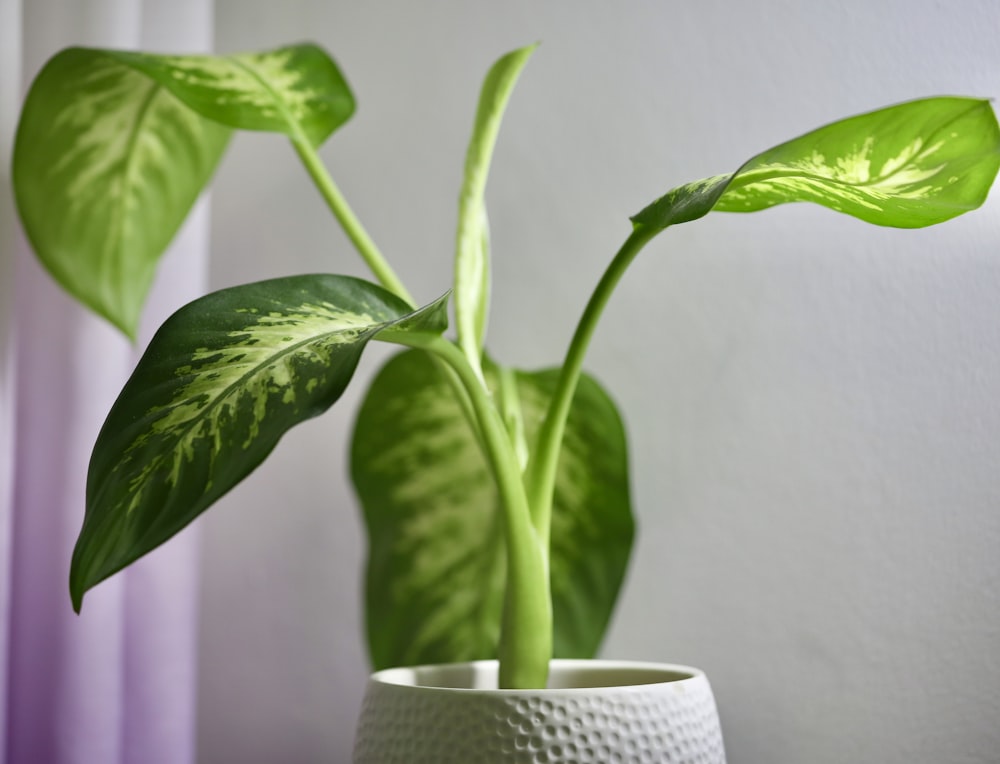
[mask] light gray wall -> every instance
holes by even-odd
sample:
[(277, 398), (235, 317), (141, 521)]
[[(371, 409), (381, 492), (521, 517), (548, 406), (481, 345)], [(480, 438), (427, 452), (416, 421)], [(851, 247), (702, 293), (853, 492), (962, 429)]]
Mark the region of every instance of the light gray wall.
[[(667, 233), (644, 253), (619, 289), (589, 356), (588, 366), (615, 393), (630, 426), (635, 504), (642, 535), (604, 655), (691, 663), (707, 669), (716, 690), (731, 760), (734, 764), (996, 763), (1000, 746), (1000, 264), (1000, 195), (995, 193), (982, 211), (933, 230), (879, 230), (817, 208), (796, 205), (753, 216), (717, 216)], [(448, 287), (457, 184), (480, 78), (494, 58), (512, 47), (543, 40), (515, 95), (500, 142), (490, 189), (496, 284), (490, 345), (500, 359), (529, 368), (556, 363), (591, 285), (628, 231), (627, 216), (675, 184), (733, 169), (752, 153), (832, 119), (924, 94), (1000, 94), (1000, 7), (992, 0), (618, 2), (282, 2), (219, 1), (216, 48), (224, 52), (313, 38), (334, 52), (359, 96), (359, 113), (322, 151), (336, 178), (417, 297), (433, 298)], [(358, 384), (342, 407), (290, 434), (269, 462), (206, 517), (200, 748), (203, 762), (346, 761), (367, 667), (361, 636), (359, 591), (363, 538), (345, 471), (345, 444)], [(219, 286), (288, 273), (324, 270), (363, 274), (286, 146), (273, 136), (240, 136), (214, 185), (214, 285)], [(377, 367), (377, 352), (362, 363), (362, 380)]]

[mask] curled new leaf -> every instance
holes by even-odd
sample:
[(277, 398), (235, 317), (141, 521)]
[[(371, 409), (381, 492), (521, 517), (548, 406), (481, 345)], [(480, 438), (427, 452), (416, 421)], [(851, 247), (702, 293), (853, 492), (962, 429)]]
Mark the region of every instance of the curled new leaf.
[(484, 195), (491, 159), (505, 109), (521, 71), (537, 46), (533, 45), (512, 51), (499, 59), (491, 68), (482, 84), (472, 135), (467, 149), (462, 188), (460, 193), (455, 265), (455, 320), (459, 344), (476, 370), (480, 369), (490, 292), (489, 231)]
[(86, 517), (73, 555), (70, 586), (74, 605), (78, 610), (85, 591), (171, 537), (252, 471), (291, 427), (326, 410), (338, 399), (349, 382), (365, 344), (381, 333), (441, 333), (447, 325), (445, 298), (415, 312), (387, 290), (357, 279), (326, 274), (276, 279), (222, 290), (194, 301), (175, 313), (158, 331), (105, 421), (92, 454), (88, 476)]

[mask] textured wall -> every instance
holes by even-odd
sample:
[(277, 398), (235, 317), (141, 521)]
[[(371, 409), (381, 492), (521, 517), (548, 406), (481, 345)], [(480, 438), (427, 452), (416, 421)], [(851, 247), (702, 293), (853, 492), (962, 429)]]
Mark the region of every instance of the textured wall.
[[(740, 764), (995, 763), (1000, 744), (1000, 493), (1000, 194), (983, 211), (928, 231), (880, 230), (821, 209), (797, 205), (754, 216), (716, 216), (666, 234), (646, 251), (620, 286), (590, 353), (587, 366), (615, 393), (630, 426), (635, 504), (642, 535), (604, 655), (689, 662), (707, 670), (716, 690), (731, 760)], [(227, 0), (217, 3), (217, 49), (228, 52), (311, 37), (334, 52), (359, 96), (359, 114), (324, 148), (324, 156), (359, 214), (418, 297), (436, 297), (449, 283), (458, 178), (480, 78), (499, 53), (535, 40), (544, 41), (518, 87), (500, 140), (490, 191), (496, 282), (490, 345), (500, 359), (529, 368), (556, 362), (592, 284), (628, 230), (626, 217), (672, 185), (732, 169), (753, 153), (832, 119), (912, 97), (943, 93), (996, 96), (1000, 87), (999, 8), (993, 0), (804, 3), (793, 0), (666, 2), (270, 2)], [(362, 538), (344, 465), (352, 395), (344, 407), (291, 433), (267, 464), (203, 521), (206, 535), (200, 743), (203, 762), (345, 761), (367, 668), (360, 633)], [(214, 283), (218, 286), (292, 272), (327, 270), (362, 274), (288, 148), (277, 137), (244, 135), (236, 141), (214, 187)]]

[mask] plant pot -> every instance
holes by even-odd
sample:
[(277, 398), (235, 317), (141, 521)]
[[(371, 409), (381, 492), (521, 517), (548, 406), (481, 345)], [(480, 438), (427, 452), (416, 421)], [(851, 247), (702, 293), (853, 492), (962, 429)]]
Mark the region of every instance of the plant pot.
[(547, 690), (497, 690), (497, 661), (489, 661), (389, 669), (371, 675), (357, 729), (354, 764), (431, 764), (486, 762), (546, 764), (564, 763), (613, 764), (664, 762), (671, 764), (724, 764), (725, 758), (717, 710), (708, 680), (700, 670), (679, 665), (597, 660), (553, 660)]

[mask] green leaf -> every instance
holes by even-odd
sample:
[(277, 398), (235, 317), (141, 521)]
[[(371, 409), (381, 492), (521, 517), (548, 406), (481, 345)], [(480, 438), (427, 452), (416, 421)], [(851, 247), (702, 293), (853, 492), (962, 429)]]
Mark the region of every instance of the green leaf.
[(403, 301), (380, 287), (344, 276), (312, 275), (270, 280), (222, 290), (188, 304), (167, 320), (156, 334), (108, 416), (95, 445), (88, 474), (86, 515), (71, 563), (71, 596), (78, 611), (85, 591), (167, 540), (250, 473), (270, 452), (287, 429), (328, 409), (340, 396), (351, 378), (365, 343), (383, 332), (442, 332), (446, 326), (446, 297), (413, 313)]
[(231, 128), (277, 131), (316, 146), (354, 113), (354, 98), (334, 62), (314, 45), (297, 45), (263, 53), (228, 56), (171, 56), (82, 48), (65, 49), (48, 62), (31, 87), (19, 124), (13, 160), (14, 192), (25, 230), (41, 262), (68, 292), (133, 337), (158, 261), (211, 176), (228, 142)]
[(70, 294), (134, 338), (142, 306), (159, 259), (212, 174), (228, 142), (231, 131), (190, 111), (173, 95), (143, 75), (99, 51), (74, 48), (59, 53), (47, 63), (31, 87), (20, 119), (13, 155), (13, 181), (16, 203), (27, 235), (40, 261)]
[(475, 370), (481, 370), (481, 358), (489, 304), (490, 283), (489, 262), (489, 231), (484, 196), (492, 155), (506, 106), (520, 73), (537, 45), (533, 45), (507, 53), (491, 67), (482, 85), (473, 129), (466, 155), (463, 184), (460, 194), (455, 266), (455, 317), (459, 344)]
[(988, 100), (942, 96), (908, 102), (833, 123), (757, 155), (732, 174), (713, 177), (674, 189), (632, 217), (633, 224), (656, 230), (700, 218), (712, 210), (749, 213), (787, 202), (810, 201), (877, 225), (912, 228), (937, 224), (981, 206), (1000, 167), (1000, 128)]
[[(392, 358), (376, 377), (359, 413), (352, 445), (352, 475), (364, 512), (370, 543), (366, 585), (368, 646), (375, 667), (495, 657), (498, 644), (506, 567), (501, 515), (497, 493), (485, 460), (437, 365), (424, 353), (409, 350)], [(559, 657), (590, 657), (596, 652), (606, 627), (627, 565), (633, 532), (627, 473), (627, 453), (624, 432), (614, 405), (592, 378), (584, 376), (574, 398), (558, 472), (553, 513), (551, 575), (555, 628), (555, 654)], [(514, 372), (525, 429), (531, 441), (556, 383), (556, 370), (533, 373)], [(486, 379), (496, 391), (499, 370), (487, 364)]]
[(222, 56), (189, 55), (171, 56), (124, 52), (107, 53), (121, 62), (130, 65), (169, 90), (192, 109), (206, 117), (233, 128), (283, 133), (293, 138), (304, 138), (314, 147), (319, 145), (335, 130), (351, 117), (355, 108), (355, 101), (349, 86), (333, 60), (320, 48), (311, 44), (299, 44), (264, 52)]

